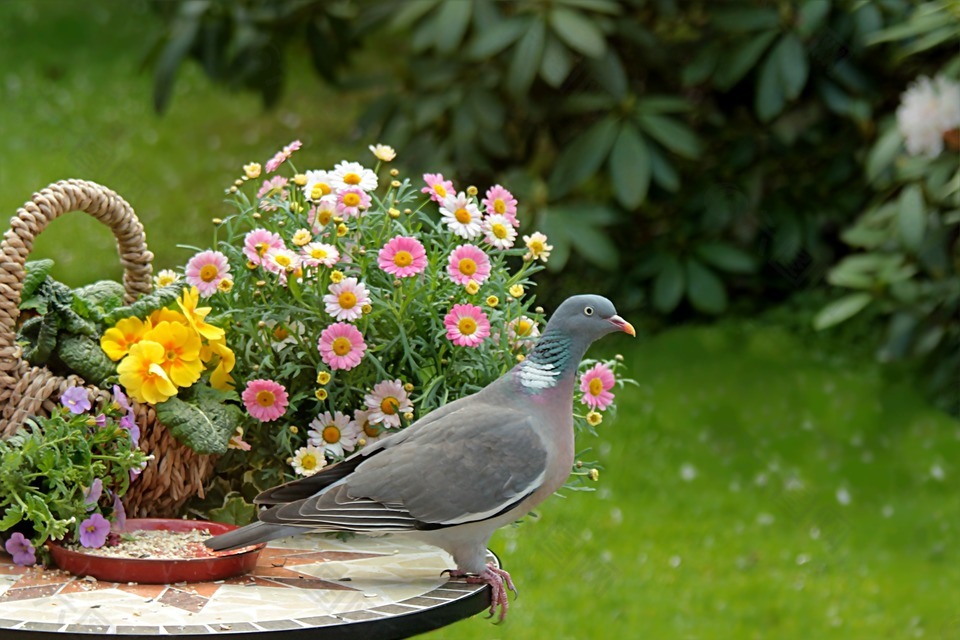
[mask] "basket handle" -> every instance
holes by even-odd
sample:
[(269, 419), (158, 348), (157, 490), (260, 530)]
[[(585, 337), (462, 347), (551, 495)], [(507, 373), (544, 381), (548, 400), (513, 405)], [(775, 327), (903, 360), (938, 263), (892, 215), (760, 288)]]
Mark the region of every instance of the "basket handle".
[(132, 303), (141, 295), (151, 292), (152, 253), (147, 249), (143, 227), (130, 205), (112, 190), (93, 182), (81, 180), (63, 180), (52, 184), (37, 193), (17, 211), (17, 215), (10, 219), (10, 227), (0, 245), (0, 342), (0, 407), (7, 401), (22, 372), (28, 370), (21, 358), (22, 350), (16, 343), (16, 327), (25, 272), (24, 266), (36, 238), (51, 221), (64, 214), (76, 210), (84, 211), (108, 226), (116, 237), (120, 260), (124, 270), (123, 281), (126, 292), (125, 303)]

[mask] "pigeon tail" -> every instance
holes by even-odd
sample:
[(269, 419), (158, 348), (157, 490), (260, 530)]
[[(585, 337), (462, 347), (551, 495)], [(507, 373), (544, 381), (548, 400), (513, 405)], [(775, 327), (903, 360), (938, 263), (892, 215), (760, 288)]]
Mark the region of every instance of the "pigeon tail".
[(295, 526), (280, 526), (262, 522), (256, 522), (229, 532), (209, 538), (203, 542), (209, 548), (215, 551), (226, 551), (270, 541), (276, 539), (304, 532), (304, 528)]

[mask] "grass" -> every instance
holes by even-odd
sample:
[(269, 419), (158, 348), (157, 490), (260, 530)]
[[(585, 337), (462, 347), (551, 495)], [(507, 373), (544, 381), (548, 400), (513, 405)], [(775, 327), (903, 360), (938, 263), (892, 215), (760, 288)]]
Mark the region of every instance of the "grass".
[[(132, 204), (146, 229), (148, 244), (156, 255), (155, 270), (183, 265), (192, 253), (176, 245), (208, 246), (212, 239), (210, 220), (227, 212), (223, 191), (242, 173), (241, 166), (250, 161), (264, 162), (284, 144), (297, 137), (306, 145), (296, 159), (305, 166), (330, 166), (344, 158), (368, 153), (351, 128), (362, 102), (356, 95), (340, 95), (319, 83), (303, 61), (292, 59), (288, 81), (296, 90), (287, 91), (278, 109), (265, 113), (254, 95), (229, 93), (211, 85), (193, 63), (183, 66), (169, 111), (161, 118), (152, 111), (152, 73), (141, 69), (142, 60), (160, 25), (144, 3), (122, 3), (112, 0), (85, 2), (10, 0), (0, 3), (0, 94), (0, 212), (7, 217), (45, 185), (64, 178), (84, 178), (111, 187)], [(74, 286), (107, 277), (118, 279), (120, 268), (110, 231), (86, 215), (74, 213), (54, 222), (41, 236), (31, 257), (52, 257), (58, 262), (55, 277)]]
[(911, 389), (885, 379), (875, 364), (799, 339), (777, 326), (727, 323), (713, 327), (673, 329), (625, 352), (639, 387), (620, 392), (621, 414), (613, 424), (600, 426), (601, 438), (580, 442), (595, 449), (604, 467), (596, 493), (550, 499), (542, 508), (541, 521), (498, 532), (492, 545), (522, 590), (505, 625), (496, 627), (478, 617), (434, 633), (431, 638), (495, 638), (806, 639), (956, 638), (960, 632), (960, 556), (956, 544), (960, 527), (960, 499), (955, 490), (960, 454), (960, 423), (932, 409)]
[[(888, 380), (859, 348), (822, 344), (774, 323), (727, 323), (713, 327), (676, 329), (634, 345), (609, 339), (605, 348), (623, 348), (640, 387), (622, 390), (620, 419), (601, 425), (601, 438), (581, 440), (604, 465), (597, 492), (549, 500), (539, 521), (499, 532), (492, 543), (522, 590), (505, 625), (494, 626), (480, 616), (429, 635), (433, 639), (495, 638), (806, 639), (960, 638), (960, 565), (958, 561), (960, 424), (930, 408), (908, 385)], [(304, 139), (303, 165), (324, 166), (365, 151), (348, 127), (363, 101), (327, 90), (296, 60), (289, 81), (295, 85), (275, 112), (262, 113), (255, 97), (214, 89), (192, 65), (183, 69), (169, 114), (161, 118), (151, 112), (151, 76), (139, 70), (140, 58), (157, 24), (141, 3), (6, 0), (0, 4), (0, 87), (0, 211), (12, 213), (36, 190), (59, 178), (77, 177), (101, 181), (129, 199), (144, 222), (158, 269), (182, 264), (191, 253), (176, 244), (207, 245), (210, 218), (223, 214), (222, 193), (246, 161), (263, 161), (292, 138)], [(58, 260), (57, 278), (75, 285), (119, 275), (110, 233), (83, 215), (73, 214), (55, 222), (38, 240), (34, 255)]]

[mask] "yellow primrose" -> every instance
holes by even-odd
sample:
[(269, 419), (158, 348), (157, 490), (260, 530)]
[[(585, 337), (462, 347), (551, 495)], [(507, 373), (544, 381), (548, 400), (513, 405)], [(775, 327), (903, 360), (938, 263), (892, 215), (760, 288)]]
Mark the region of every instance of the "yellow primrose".
[(180, 312), (167, 308), (156, 309), (151, 315), (150, 320), (153, 327), (163, 322), (168, 322), (186, 325), (188, 324), (187, 320)]
[(128, 354), (118, 365), (119, 382), (130, 396), (136, 401), (156, 404), (176, 395), (177, 389), (162, 366), (166, 361), (166, 354), (163, 346), (153, 341), (143, 340), (131, 346)]
[(212, 309), (209, 307), (198, 307), (199, 301), (199, 290), (195, 287), (190, 287), (184, 289), (181, 297), (177, 299), (177, 304), (183, 312), (188, 323), (195, 330), (203, 337), (210, 341), (221, 340), (225, 335), (225, 330), (221, 328), (207, 323), (205, 319)]
[(101, 347), (111, 360), (118, 361), (127, 355), (131, 346), (140, 341), (145, 333), (151, 329), (151, 323), (135, 317), (130, 317), (118, 321), (115, 326), (105, 331), (100, 340)]
[(210, 341), (201, 351), (201, 358), (204, 362), (208, 362), (215, 356), (219, 356), (219, 362), (213, 371), (210, 376), (210, 383), (213, 388), (220, 390), (231, 390), (234, 386), (234, 379), (229, 375), (235, 366), (236, 360), (234, 352), (227, 346), (225, 340), (220, 340)]
[(164, 358), (161, 365), (170, 380), (179, 387), (188, 387), (198, 380), (204, 368), (200, 356), (201, 339), (198, 333), (187, 326), (178, 323), (162, 322), (144, 335), (143, 341), (151, 341), (160, 345), (164, 351)]

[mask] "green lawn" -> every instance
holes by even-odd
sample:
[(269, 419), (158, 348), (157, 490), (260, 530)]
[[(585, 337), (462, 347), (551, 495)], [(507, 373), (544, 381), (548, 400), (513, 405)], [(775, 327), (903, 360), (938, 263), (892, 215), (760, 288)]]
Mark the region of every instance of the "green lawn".
[(960, 451), (960, 423), (929, 408), (914, 392), (883, 380), (878, 366), (794, 337), (777, 327), (728, 322), (716, 327), (675, 329), (634, 347), (618, 338), (641, 388), (622, 390), (620, 419), (600, 426), (601, 438), (579, 444), (594, 447), (605, 467), (596, 493), (551, 499), (543, 508), (541, 521), (498, 533), (493, 544), (522, 591), (505, 625), (497, 627), (479, 617), (433, 634), (433, 638), (472, 638), (829, 639), (932, 638), (950, 640), (960, 637), (960, 501), (956, 489)]
[[(620, 418), (600, 426), (601, 438), (584, 442), (604, 464), (597, 492), (548, 501), (538, 522), (500, 532), (492, 543), (522, 591), (506, 624), (497, 627), (479, 617), (431, 635), (438, 639), (504, 638), (797, 639), (960, 638), (960, 556), (958, 552), (960, 423), (932, 410), (913, 390), (887, 380), (861, 349), (796, 337), (776, 325), (728, 321), (717, 327), (676, 329), (632, 345), (625, 337), (610, 338), (604, 348), (623, 350), (641, 387), (622, 390)], [(345, 157), (361, 157), (371, 140), (353, 140), (350, 126), (362, 102), (322, 87), (303, 63), (294, 62), (285, 99), (275, 112), (262, 113), (254, 96), (227, 93), (211, 86), (195, 67), (184, 69), (169, 113), (161, 119), (151, 111), (151, 74), (139, 71), (140, 59), (157, 24), (141, 3), (5, 0), (0, 7), (0, 210), (9, 216), (36, 190), (59, 178), (78, 177), (101, 181), (128, 198), (142, 218), (159, 268), (181, 265), (190, 254), (176, 244), (207, 245), (210, 218), (223, 214), (223, 192), (247, 161), (263, 161), (292, 138), (303, 139), (302, 166), (327, 166)], [(41, 238), (35, 254), (58, 260), (57, 277), (75, 285), (118, 274), (110, 235), (85, 216), (74, 214), (56, 222)]]

